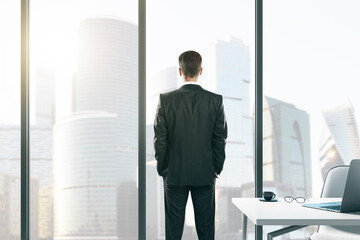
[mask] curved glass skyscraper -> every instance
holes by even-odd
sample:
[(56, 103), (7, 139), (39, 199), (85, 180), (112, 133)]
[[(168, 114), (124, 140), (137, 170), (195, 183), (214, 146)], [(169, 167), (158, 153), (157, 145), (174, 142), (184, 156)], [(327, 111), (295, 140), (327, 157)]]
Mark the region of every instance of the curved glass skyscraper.
[(117, 132), (117, 142), (116, 142), (118, 158), (117, 159), (124, 169), (121, 174), (122, 180), (131, 181), (136, 181), (137, 153), (137, 147), (138, 141), (137, 137), (138, 121), (138, 100), (137, 96), (138, 88), (138, 53), (137, 44), (138, 38), (136, 25), (121, 20), (111, 19), (96, 19), (88, 19), (81, 22), (79, 33), (79, 69), (76, 80), (75, 101), (75, 111), (103, 111), (117, 114), (117, 123), (115, 131)]
[(114, 130), (116, 126), (116, 114), (111, 114), (103, 112), (80, 112), (69, 116), (55, 126), (54, 152), (55, 204), (55, 233), (56, 239), (63, 239), (59, 237), (64, 236), (112, 235), (116, 234), (116, 189), (120, 182), (118, 173), (120, 170), (116, 161), (116, 150), (115, 146), (116, 134)]
[(267, 189), (270, 185), (274, 185), (277, 195), (282, 196), (290, 195), (295, 196), (311, 196), (312, 192), (310, 135), (310, 129), (309, 114), (292, 104), (265, 96), (264, 98), (263, 117), (264, 130), (263, 133), (263, 158), (264, 184)]
[(360, 144), (359, 133), (355, 116), (353, 107), (349, 102), (323, 111), (323, 115), (325, 123), (321, 140), (320, 141), (320, 166), (323, 179), (324, 180), (329, 169), (337, 165), (350, 164), (350, 161), (355, 158), (360, 158)]
[(137, 41), (137, 26), (128, 22), (115, 19), (95, 18), (82, 21), (80, 25), (79, 36), (79, 56), (78, 71), (74, 80), (73, 87), (74, 112), (57, 123), (54, 130), (54, 197), (55, 201), (54, 240), (71, 240), (75, 239), (94, 240), (137, 239), (137, 126), (138, 122), (137, 97), (138, 86), (137, 73), (138, 64)]

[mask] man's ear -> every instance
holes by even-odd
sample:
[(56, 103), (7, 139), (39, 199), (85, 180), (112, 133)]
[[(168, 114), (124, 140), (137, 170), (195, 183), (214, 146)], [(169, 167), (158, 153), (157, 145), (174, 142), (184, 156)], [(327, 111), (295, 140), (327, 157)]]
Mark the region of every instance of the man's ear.
[(182, 72), (180, 67), (179, 69), (179, 73), (181, 77), (182, 76)]
[(202, 73), (203, 68), (201, 67), (199, 75), (203, 74)]

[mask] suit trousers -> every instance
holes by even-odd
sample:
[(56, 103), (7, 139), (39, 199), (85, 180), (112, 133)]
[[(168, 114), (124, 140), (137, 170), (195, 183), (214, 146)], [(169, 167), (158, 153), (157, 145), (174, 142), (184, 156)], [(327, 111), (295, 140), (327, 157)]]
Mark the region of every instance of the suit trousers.
[(165, 218), (166, 240), (181, 240), (183, 232), (185, 217), (185, 210), (189, 192), (191, 193), (191, 197), (193, 202), (195, 221), (196, 230), (199, 240), (214, 240), (215, 228), (215, 185), (195, 186), (175, 186), (164, 183)]

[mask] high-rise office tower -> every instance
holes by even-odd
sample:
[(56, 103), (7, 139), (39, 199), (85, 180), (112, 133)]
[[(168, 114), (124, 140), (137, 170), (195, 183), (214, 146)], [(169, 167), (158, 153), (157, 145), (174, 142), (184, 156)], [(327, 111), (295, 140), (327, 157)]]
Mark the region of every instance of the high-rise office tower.
[(137, 26), (121, 20), (111, 19), (101, 19), (95, 18), (82, 21), (79, 30), (79, 66), (76, 78), (76, 91), (75, 95), (76, 101), (75, 111), (102, 111), (117, 114), (117, 125), (115, 130), (118, 134), (116, 140), (118, 160), (122, 170), (120, 175), (123, 181), (136, 181), (137, 154), (138, 138), (137, 140), (138, 120), (138, 67)]
[[(242, 186), (254, 181), (253, 154), (253, 120), (250, 109), (250, 84), (251, 80), (250, 73), (250, 49), (239, 38), (231, 37), (229, 41), (218, 41), (215, 47), (215, 66), (214, 68), (217, 87), (217, 93), (222, 95), (228, 127), (228, 136), (226, 146), (226, 157), (223, 170), (217, 181), (216, 192), (217, 196), (216, 207), (216, 239), (226, 239), (229, 237), (240, 238), (241, 226), (241, 217), (237, 214), (233, 214), (234, 210), (231, 201), (231, 197), (241, 197)], [(237, 221), (240, 224), (232, 224)]]
[(94, 111), (82, 111), (84, 112), (73, 113), (55, 125), (54, 133), (55, 137), (54, 142), (54, 226), (54, 231), (55, 239), (68, 239), (73, 236), (92, 237), (91, 239), (102, 236), (117, 239), (117, 194), (121, 176), (120, 164), (116, 157), (116, 132), (117, 118), (116, 114)]
[(54, 207), (55, 213), (55, 239), (76, 239), (80, 237), (85, 240), (99, 239), (104, 240), (137, 239), (137, 183), (137, 123), (138, 80), (137, 61), (137, 26), (121, 20), (100, 18), (94, 18), (81, 21), (79, 32), (79, 65), (73, 92), (74, 106), (74, 112), (56, 124), (55, 129), (54, 175), (55, 179), (54, 193), (55, 203)]
[(226, 158), (223, 171), (217, 182), (217, 186), (222, 187), (239, 187), (243, 184), (254, 181), (253, 166), (253, 119), (250, 112), (250, 53), (249, 47), (243, 44), (242, 40), (233, 37), (228, 41), (218, 41), (215, 47), (215, 72), (217, 87), (217, 92), (223, 96), (224, 107), (228, 125), (228, 135), (226, 147)]
[(323, 111), (324, 123), (323, 131), (320, 143), (320, 166), (323, 179), (324, 180), (329, 169), (337, 165), (350, 164), (351, 159), (360, 158), (360, 142), (358, 126), (356, 120), (353, 107), (350, 102), (345, 104), (333, 107)]
[(263, 174), (264, 182), (273, 182), (278, 196), (288, 195), (297, 196), (311, 196), (312, 191), (311, 166), (310, 131), (309, 114), (292, 104), (268, 97), (264, 97), (263, 118)]

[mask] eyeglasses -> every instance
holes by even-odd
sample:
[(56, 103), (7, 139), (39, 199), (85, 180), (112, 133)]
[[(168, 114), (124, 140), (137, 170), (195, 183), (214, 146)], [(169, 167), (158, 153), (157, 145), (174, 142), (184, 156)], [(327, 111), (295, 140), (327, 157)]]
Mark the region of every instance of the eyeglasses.
[(298, 203), (303, 203), (308, 200), (308, 198), (302, 197), (297, 197), (288, 196), (284, 197), (284, 200), (289, 203), (293, 202), (294, 200)]

